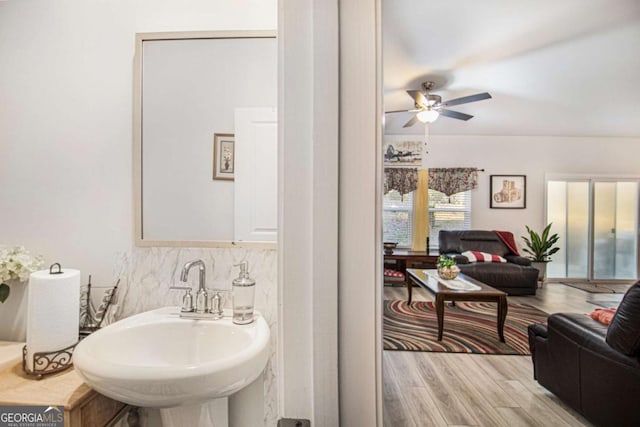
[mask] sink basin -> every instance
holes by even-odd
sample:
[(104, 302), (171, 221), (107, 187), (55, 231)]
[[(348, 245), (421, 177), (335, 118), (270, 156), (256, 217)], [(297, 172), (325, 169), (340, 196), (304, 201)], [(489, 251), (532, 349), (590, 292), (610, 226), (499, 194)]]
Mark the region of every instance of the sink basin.
[(264, 370), (269, 357), (270, 330), (264, 318), (256, 313), (256, 321), (247, 325), (234, 325), (228, 313), (221, 320), (196, 320), (179, 318), (179, 307), (165, 307), (123, 319), (92, 334), (79, 343), (74, 352), (73, 360), (77, 373), (95, 390), (109, 397), (135, 406), (165, 408), (194, 404), (231, 395), (253, 382)]

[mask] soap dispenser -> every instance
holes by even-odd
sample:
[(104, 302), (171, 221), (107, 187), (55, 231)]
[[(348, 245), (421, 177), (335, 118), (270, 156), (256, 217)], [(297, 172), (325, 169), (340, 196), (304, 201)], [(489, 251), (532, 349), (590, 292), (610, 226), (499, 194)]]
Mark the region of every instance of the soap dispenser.
[(249, 277), (248, 268), (248, 262), (245, 261), (235, 265), (240, 267), (240, 272), (238, 277), (232, 281), (233, 291), (233, 323), (238, 324), (247, 324), (253, 322), (254, 308), (255, 286), (255, 280)]

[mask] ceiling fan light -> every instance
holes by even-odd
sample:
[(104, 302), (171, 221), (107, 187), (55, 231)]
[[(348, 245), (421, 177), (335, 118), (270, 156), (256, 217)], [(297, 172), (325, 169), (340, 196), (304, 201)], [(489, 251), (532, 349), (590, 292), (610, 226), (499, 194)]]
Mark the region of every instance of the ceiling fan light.
[(435, 110), (424, 110), (419, 112), (418, 112), (416, 116), (421, 123), (431, 123), (435, 121), (439, 116), (439, 112)]

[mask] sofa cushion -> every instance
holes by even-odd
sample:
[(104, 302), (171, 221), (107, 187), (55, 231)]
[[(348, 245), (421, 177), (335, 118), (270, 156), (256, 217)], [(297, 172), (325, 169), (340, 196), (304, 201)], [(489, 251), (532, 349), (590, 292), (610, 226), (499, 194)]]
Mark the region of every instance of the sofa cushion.
[(509, 263), (513, 263), (518, 265), (527, 266), (531, 266), (531, 260), (527, 258), (521, 256), (513, 255), (506, 255), (505, 258)]
[(454, 259), (457, 265), (458, 264), (469, 264), (470, 262), (468, 258), (464, 256), (459, 253), (447, 253), (443, 255), (445, 255), (450, 258)]
[(480, 230), (440, 230), (439, 235), (439, 247), (440, 253), (461, 253), (469, 250), (485, 252), (498, 255), (503, 257), (511, 252), (494, 231)]
[(534, 269), (509, 263), (471, 263), (469, 264), (459, 264), (461, 272), (488, 285), (499, 289), (506, 288), (530, 288), (535, 291), (537, 284), (537, 279), (538, 271)]
[(640, 281), (634, 284), (626, 293), (616, 312), (608, 329), (606, 337), (606, 341), (610, 346), (623, 353), (629, 356), (636, 356), (640, 355)]
[(505, 263), (508, 261), (501, 256), (488, 253), (484, 252), (474, 251), (464, 251), (461, 255), (467, 258), (471, 262), (490, 262)]

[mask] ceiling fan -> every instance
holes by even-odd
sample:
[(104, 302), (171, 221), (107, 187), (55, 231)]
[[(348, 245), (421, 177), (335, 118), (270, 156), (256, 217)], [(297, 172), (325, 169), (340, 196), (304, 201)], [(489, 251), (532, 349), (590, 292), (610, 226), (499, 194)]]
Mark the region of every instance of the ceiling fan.
[(443, 102), (441, 96), (430, 93), (434, 86), (434, 81), (427, 81), (422, 83), (423, 91), (417, 90), (408, 90), (407, 92), (414, 101), (415, 105), (414, 109), (388, 111), (385, 113), (393, 113), (406, 112), (417, 113), (402, 127), (409, 127), (414, 125), (419, 122), (426, 123), (432, 123), (441, 115), (447, 117), (466, 121), (472, 118), (472, 115), (451, 110), (444, 108), (447, 107), (469, 103), (492, 98), (490, 94), (486, 92), (453, 99)]

